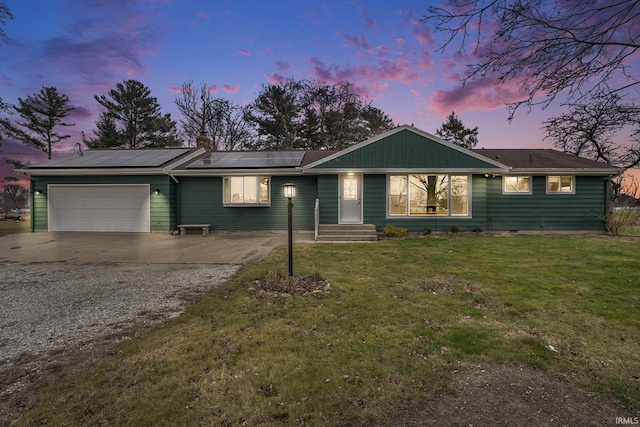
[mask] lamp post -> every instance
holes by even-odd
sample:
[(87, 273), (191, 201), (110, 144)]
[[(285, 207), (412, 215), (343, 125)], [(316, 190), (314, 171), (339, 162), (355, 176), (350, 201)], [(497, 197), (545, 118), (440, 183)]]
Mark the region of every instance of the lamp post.
[(288, 274), (291, 278), (293, 275), (293, 256), (292, 245), (293, 241), (292, 234), (292, 209), (293, 205), (292, 200), (296, 195), (296, 188), (295, 184), (288, 183), (283, 185), (283, 194), (284, 198), (288, 199)]

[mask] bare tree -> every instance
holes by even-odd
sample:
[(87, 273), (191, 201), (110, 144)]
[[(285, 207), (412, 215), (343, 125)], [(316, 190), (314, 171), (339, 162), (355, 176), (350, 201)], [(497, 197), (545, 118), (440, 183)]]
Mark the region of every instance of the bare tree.
[(2, 193), (6, 198), (10, 200), (11, 205), (10, 209), (13, 209), (23, 205), (28, 197), (29, 191), (24, 187), (20, 184), (5, 184), (3, 188)]
[(640, 110), (633, 106), (619, 104), (621, 98), (616, 94), (611, 94), (600, 98), (595, 98), (590, 104), (572, 104), (567, 112), (554, 117), (544, 122), (547, 130), (547, 138), (553, 140), (555, 146), (567, 152), (594, 160), (629, 168), (636, 167), (640, 162), (640, 143), (630, 143), (624, 146), (616, 142), (616, 138), (622, 130), (631, 125), (637, 125)]
[(547, 2), (539, 0), (450, 0), (446, 7), (430, 6), (424, 20), (434, 24), (436, 31), (443, 31), (449, 35), (441, 50), (458, 40), (463, 51), (470, 45), (479, 62), (470, 66), (469, 72), (464, 81), (496, 74), (499, 84), (514, 80), (526, 94), (525, 99), (510, 104), (509, 120), (513, 118), (514, 111), (523, 104), (547, 106), (561, 94), (566, 95), (566, 101), (586, 103), (592, 97), (598, 97), (612, 93), (625, 94), (628, 89), (639, 84), (640, 80), (632, 67), (630, 59), (640, 47), (640, 32), (637, 27), (640, 16), (640, 3), (636, 0), (566, 0), (559, 2)]
[(190, 141), (196, 141), (199, 136), (204, 135), (209, 139), (209, 150), (231, 150), (240, 148), (248, 141), (251, 135), (251, 128), (244, 118), (244, 113), (241, 107), (233, 105), (230, 101), (220, 98), (215, 98), (210, 91), (206, 83), (202, 82), (198, 88), (191, 81), (182, 84), (180, 95), (175, 98), (176, 105), (183, 116), (180, 122), (183, 132)]

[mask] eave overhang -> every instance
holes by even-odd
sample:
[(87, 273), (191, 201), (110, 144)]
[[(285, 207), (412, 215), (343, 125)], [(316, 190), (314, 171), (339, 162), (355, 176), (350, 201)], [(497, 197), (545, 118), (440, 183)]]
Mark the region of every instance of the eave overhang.
[(20, 169), (15, 171), (18, 173), (31, 176), (87, 176), (96, 175), (105, 176), (128, 175), (166, 175), (169, 173), (163, 168), (81, 168), (73, 168), (71, 169)]
[(248, 169), (186, 169), (172, 170), (171, 174), (177, 177), (202, 177), (225, 176), (235, 176), (258, 175), (281, 176), (303, 175), (303, 170), (300, 168), (272, 168)]
[(612, 167), (610, 168), (597, 168), (599, 169), (585, 168), (511, 168), (508, 174), (519, 175), (565, 175), (588, 176), (613, 176), (624, 172), (624, 168), (618, 168)]
[(503, 167), (501, 168), (341, 168), (304, 170), (304, 174), (311, 175), (345, 174), (349, 173), (370, 174), (418, 173), (425, 174), (431, 173), (452, 174), (504, 174), (510, 172), (509, 168)]

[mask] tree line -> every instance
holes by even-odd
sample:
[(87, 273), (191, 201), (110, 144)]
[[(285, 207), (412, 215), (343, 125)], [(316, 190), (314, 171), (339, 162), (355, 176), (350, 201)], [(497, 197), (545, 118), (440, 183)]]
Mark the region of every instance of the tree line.
[[(215, 98), (204, 82), (197, 86), (190, 81), (183, 84), (174, 102), (182, 116), (178, 123), (167, 113), (162, 113), (160, 105), (147, 86), (137, 80), (124, 80), (103, 95), (94, 95), (94, 100), (104, 108), (97, 119), (95, 129), (88, 135), (82, 132), (82, 141), (88, 148), (120, 148), (129, 149), (191, 146), (200, 138), (212, 150), (242, 150), (271, 149), (276, 150), (341, 149), (395, 127), (393, 121), (383, 112), (355, 93), (351, 83), (343, 82), (333, 85), (317, 81), (297, 81), (290, 79), (282, 83), (264, 86), (254, 102), (242, 107), (222, 98)], [(4, 118), (0, 124), (5, 135), (44, 152), (51, 158), (54, 145), (71, 137), (63, 129), (76, 125), (67, 120), (74, 109), (67, 96), (54, 87), (43, 87), (40, 91), (24, 98), (18, 98), (18, 104), (9, 108), (18, 118), (11, 120)]]

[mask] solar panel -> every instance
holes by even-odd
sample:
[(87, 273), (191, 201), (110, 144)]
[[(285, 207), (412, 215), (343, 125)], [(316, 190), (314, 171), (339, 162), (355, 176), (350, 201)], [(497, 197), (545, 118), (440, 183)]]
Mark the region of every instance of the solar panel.
[(233, 169), (256, 168), (295, 167), (299, 166), (304, 156), (304, 151), (275, 151), (271, 152), (212, 152), (187, 166), (187, 169)]
[(190, 149), (145, 149), (143, 150), (90, 150), (86, 151), (81, 154), (76, 153), (53, 159), (31, 166), (31, 168), (119, 168), (142, 167), (158, 167), (188, 152)]

